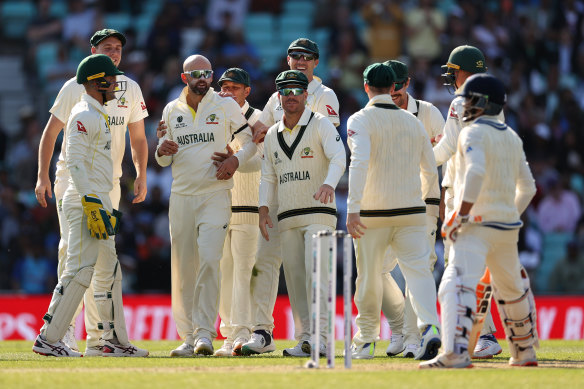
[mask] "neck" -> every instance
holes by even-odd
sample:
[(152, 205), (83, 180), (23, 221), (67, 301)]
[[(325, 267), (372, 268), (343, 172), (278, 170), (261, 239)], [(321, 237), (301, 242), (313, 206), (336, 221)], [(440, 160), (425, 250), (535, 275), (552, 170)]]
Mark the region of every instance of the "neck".
[(283, 117), (284, 125), (289, 129), (293, 129), (298, 123), (304, 111), (303, 109), (302, 111), (295, 113), (291, 113), (285, 112)]
[(90, 96), (96, 100), (102, 105), (104, 105), (105, 101), (104, 102), (103, 94), (96, 90), (92, 89), (90, 90), (86, 90), (86, 93)]
[(407, 110), (409, 98), (408, 94), (406, 94), (405, 97), (404, 102), (403, 104), (399, 106), (402, 109)]
[(186, 98), (187, 104), (191, 107), (196, 111), (200, 102), (205, 95), (200, 95), (195, 93), (189, 88), (188, 87)]

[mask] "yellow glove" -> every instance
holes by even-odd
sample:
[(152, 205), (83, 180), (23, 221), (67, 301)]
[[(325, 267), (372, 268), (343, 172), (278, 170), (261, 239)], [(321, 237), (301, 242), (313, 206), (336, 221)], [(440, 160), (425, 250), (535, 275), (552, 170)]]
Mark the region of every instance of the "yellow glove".
[(87, 222), (90, 235), (98, 239), (107, 239), (109, 235), (114, 235), (114, 230), (110, 221), (110, 215), (108, 211), (103, 208), (103, 205), (98, 195), (93, 194), (89, 194), (82, 197), (82, 204), (84, 212), (87, 216)]
[(118, 233), (120, 228), (120, 225), (122, 214), (123, 213), (117, 210), (115, 208), (110, 215), (110, 222), (112, 226), (113, 230), (113, 234), (109, 235), (114, 235)]

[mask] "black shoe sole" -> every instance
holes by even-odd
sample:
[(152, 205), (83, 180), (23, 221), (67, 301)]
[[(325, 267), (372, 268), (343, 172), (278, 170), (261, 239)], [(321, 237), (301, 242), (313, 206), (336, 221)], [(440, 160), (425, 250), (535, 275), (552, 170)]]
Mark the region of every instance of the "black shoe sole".
[(436, 357), (441, 346), (441, 340), (439, 339), (433, 339), (428, 342), (425, 352), (419, 359), (420, 360), (430, 360)]

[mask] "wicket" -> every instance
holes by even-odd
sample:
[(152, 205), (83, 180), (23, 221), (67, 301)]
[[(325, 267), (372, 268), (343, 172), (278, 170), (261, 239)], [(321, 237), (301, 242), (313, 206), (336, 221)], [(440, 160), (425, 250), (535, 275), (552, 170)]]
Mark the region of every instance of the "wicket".
[(313, 247), (311, 308), (312, 308), (310, 329), (311, 333), (311, 358), (306, 367), (319, 368), (320, 336), (320, 286), (323, 241), (328, 246), (327, 267), (328, 280), (326, 301), (327, 319), (326, 350), (327, 368), (334, 368), (335, 362), (335, 329), (336, 307), (336, 278), (337, 256), (337, 239), (343, 239), (343, 287), (344, 333), (344, 368), (351, 368), (352, 361), (350, 348), (351, 344), (352, 330), (352, 239), (347, 232), (339, 230), (335, 231), (321, 231), (313, 235)]

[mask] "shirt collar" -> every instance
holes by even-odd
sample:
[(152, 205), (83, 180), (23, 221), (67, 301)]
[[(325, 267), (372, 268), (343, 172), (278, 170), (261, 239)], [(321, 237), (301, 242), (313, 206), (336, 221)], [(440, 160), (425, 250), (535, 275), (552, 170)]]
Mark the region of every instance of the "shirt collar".
[(250, 106), (247, 100), (245, 100), (244, 104), (241, 108), (241, 112), (245, 115), (245, 114), (249, 108)]
[[(187, 102), (186, 98), (188, 91), (188, 85), (183, 88), (178, 100), (188, 105)], [(214, 88), (210, 87), (206, 94), (204, 95), (202, 100), (201, 101), (201, 102), (205, 102), (210, 99), (211, 99), (214, 93)]]
[(413, 114), (414, 114), (418, 113), (418, 108), (416, 102), (416, 101), (408, 92), (407, 94), (408, 100), (407, 107), (407, 111)]
[(309, 83), (307, 90), (309, 94), (313, 94), (318, 87), (320, 87), (321, 84), (322, 86), (322, 81), (319, 77), (315, 76), (313, 76), (313, 80)]
[[(85, 92), (82, 96), (82, 100), (85, 101), (96, 109), (97, 109), (100, 113), (108, 115), (106, 114), (104, 105), (100, 104), (96, 99), (86, 93)], [(109, 101), (113, 103), (114, 100)]]
[[(299, 127), (307, 124), (310, 118), (310, 116), (312, 112), (308, 106), (307, 107), (306, 105), (303, 113), (300, 119), (296, 125), (292, 130), (293, 132), (296, 128), (300, 128)], [(286, 129), (283, 118), (282, 119), (278, 125), (278, 132), (282, 132)]]
[(371, 98), (369, 102), (366, 105), (366, 107), (372, 106), (373, 104), (378, 103), (390, 104), (395, 105), (392, 99), (390, 94), (381, 94), (383, 95), (378, 95)]

